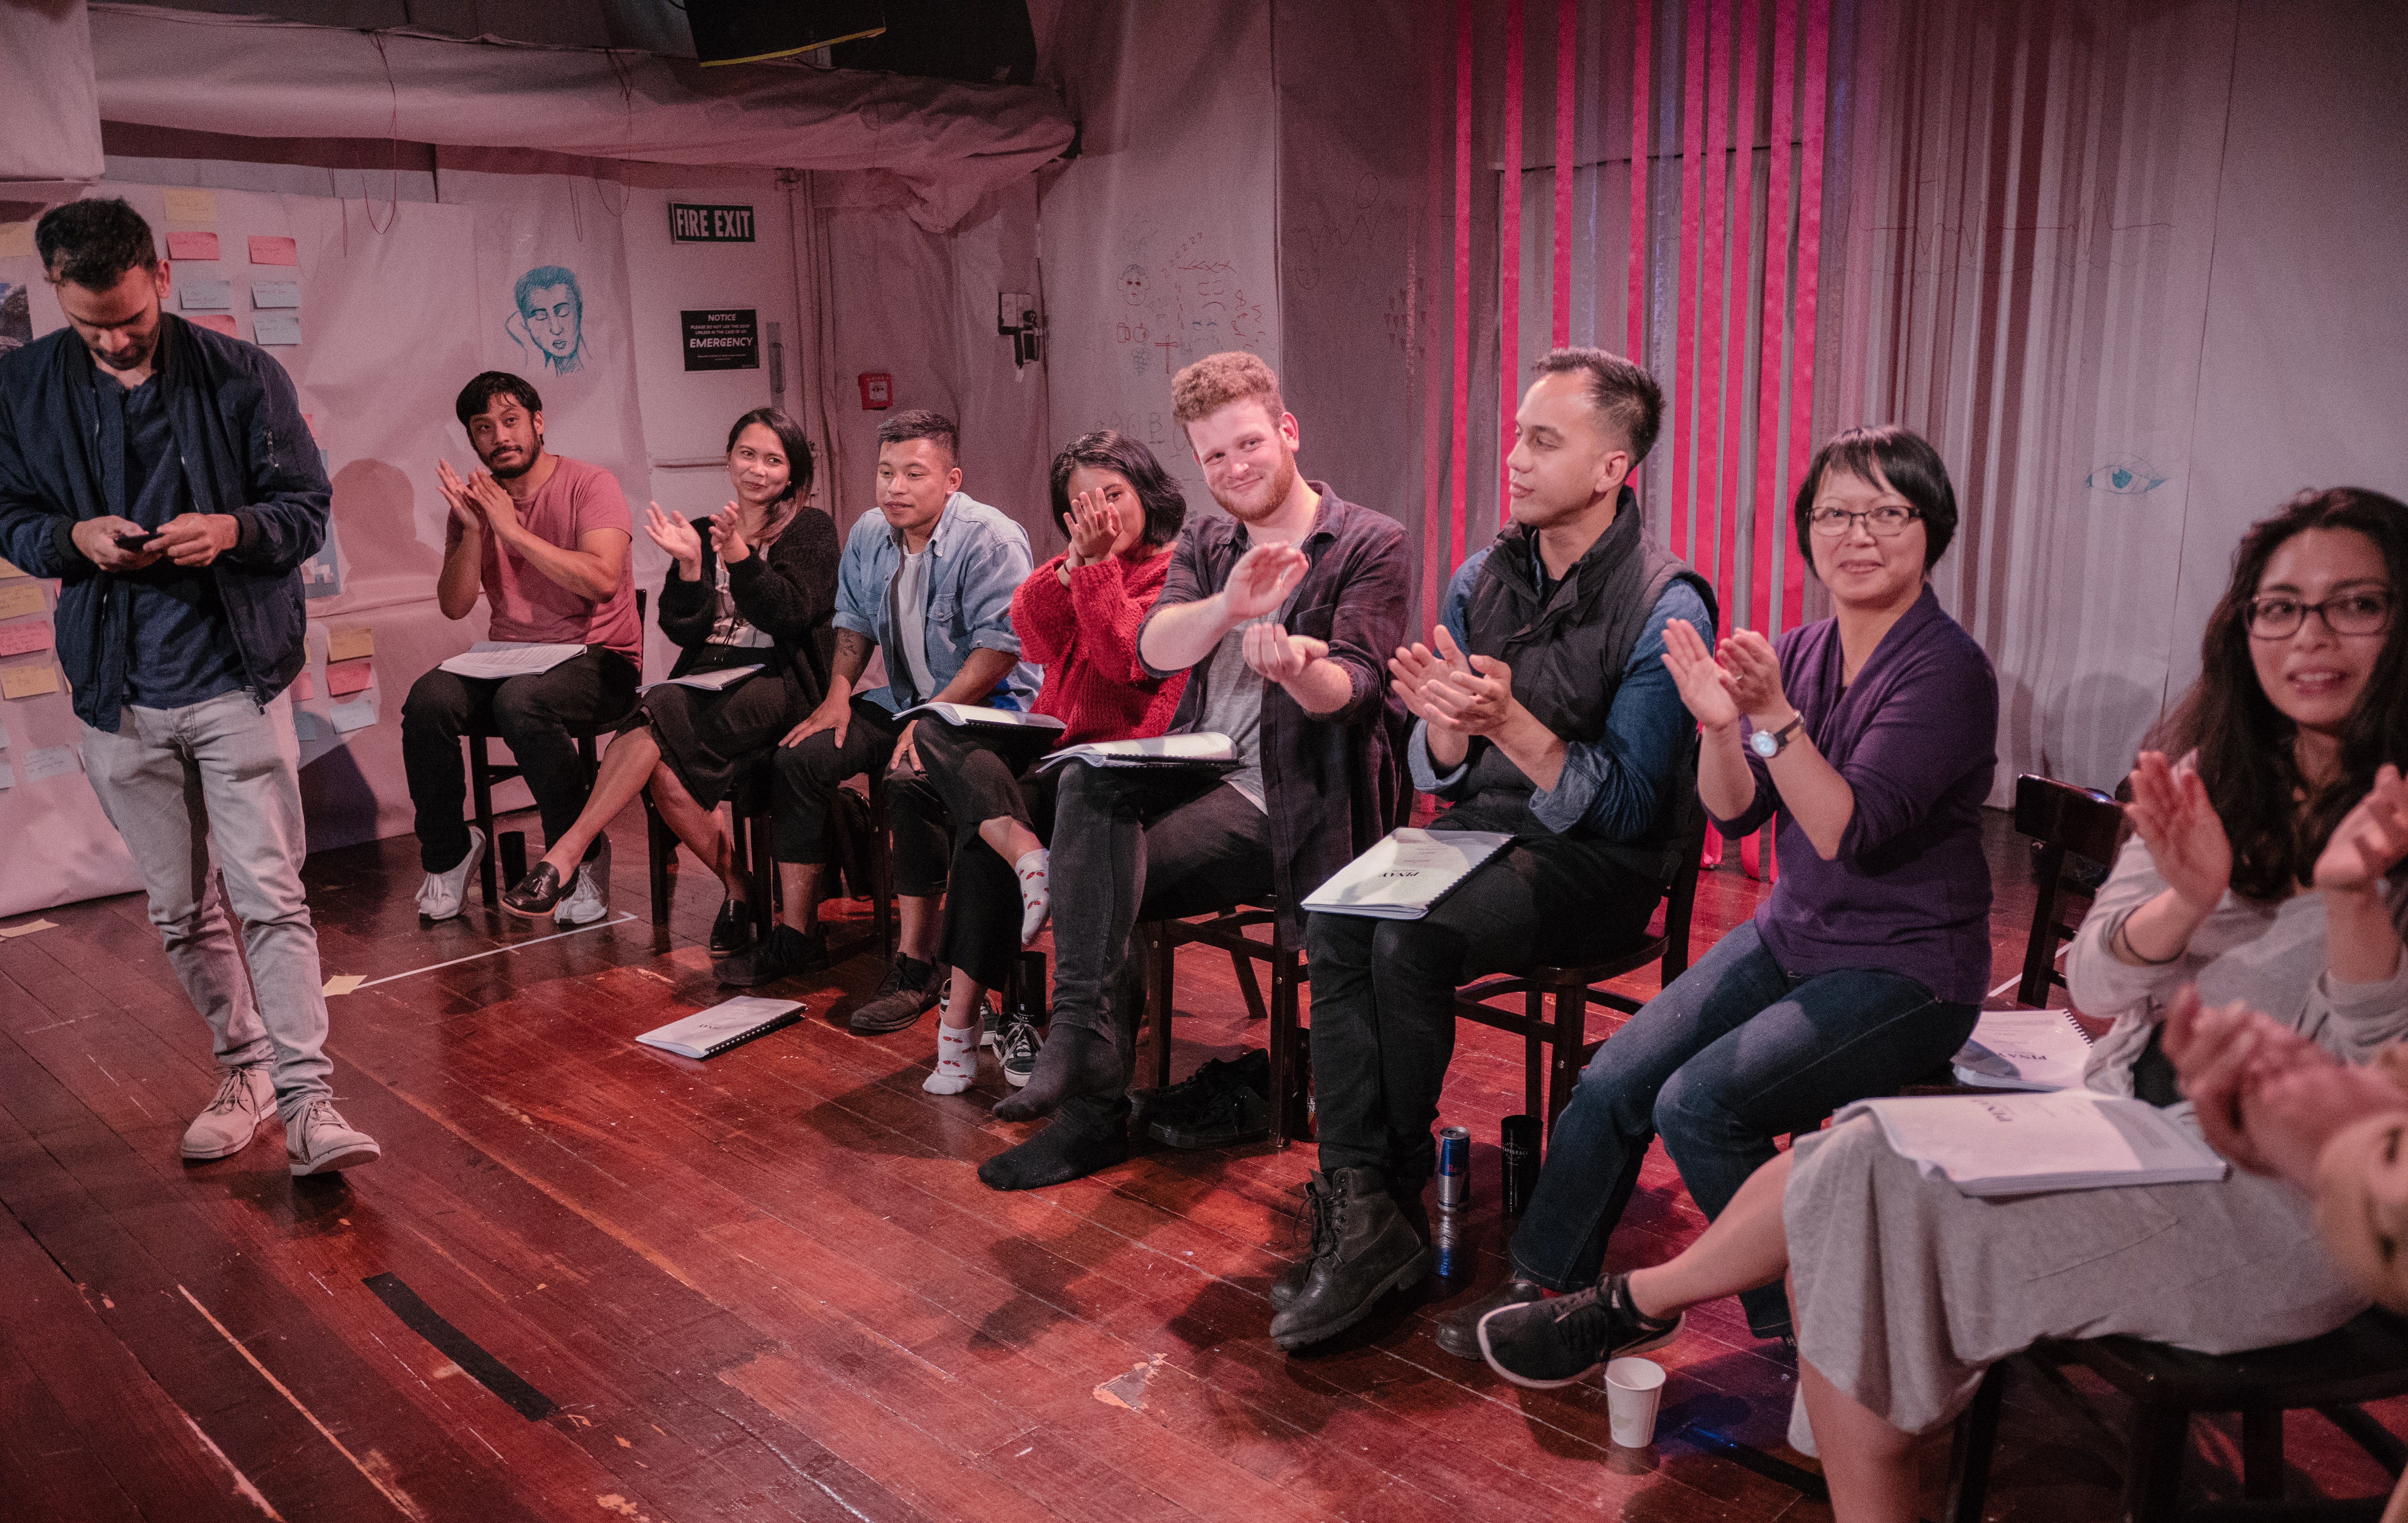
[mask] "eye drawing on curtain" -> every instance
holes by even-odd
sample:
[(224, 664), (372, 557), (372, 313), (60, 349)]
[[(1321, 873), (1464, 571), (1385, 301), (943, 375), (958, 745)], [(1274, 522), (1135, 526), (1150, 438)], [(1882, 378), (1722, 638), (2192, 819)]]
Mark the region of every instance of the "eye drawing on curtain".
[(513, 292), (514, 310), (505, 321), (505, 331), (522, 349), (541, 361), (548, 373), (557, 375), (578, 371), (583, 367), (581, 292), (574, 273), (562, 266), (543, 266), (529, 269), (517, 280)]
[(2141, 457), (2128, 455), (2112, 458), (2096, 467), (2086, 479), (2086, 484), (2093, 489), (2118, 495), (2135, 496), (2146, 493), (2163, 484), (2169, 478), (2159, 467)]

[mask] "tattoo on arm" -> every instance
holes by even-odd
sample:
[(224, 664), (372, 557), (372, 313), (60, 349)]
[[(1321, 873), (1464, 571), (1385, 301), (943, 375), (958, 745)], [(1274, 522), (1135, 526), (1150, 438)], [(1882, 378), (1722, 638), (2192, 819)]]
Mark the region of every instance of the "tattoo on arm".
[(850, 680), (859, 675), (865, 669), (875, 644), (866, 634), (847, 628), (838, 630), (834, 664), (835, 671)]

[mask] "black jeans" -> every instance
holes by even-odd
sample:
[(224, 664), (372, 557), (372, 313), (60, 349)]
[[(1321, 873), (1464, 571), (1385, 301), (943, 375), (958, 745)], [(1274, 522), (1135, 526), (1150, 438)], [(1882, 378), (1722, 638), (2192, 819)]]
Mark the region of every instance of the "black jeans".
[(896, 811), (896, 782), (914, 786), (917, 780), (889, 780), (889, 765), (902, 728), (887, 711), (867, 699), (853, 698), (844, 743), (838, 746), (833, 730), (818, 732), (796, 746), (773, 746), (776, 784), (773, 798), (772, 857), (781, 863), (824, 865), (831, 859), (827, 822), (832, 791), (853, 776), (867, 774), (872, 787), (886, 788), (894, 844), (896, 892), (902, 897), (924, 898), (945, 891), (947, 839), (942, 825), (930, 823), (925, 810)]
[[(1274, 887), (1269, 831), (1265, 813), (1231, 785), (1213, 782), (1199, 794), (1194, 774), (1141, 769), (1106, 769), (1073, 763), (1061, 768), (1051, 848), (1055, 965), (1051, 1027), (1083, 1026), (1116, 1042), (1125, 1068), (1132, 1066), (1134, 1037), (1143, 996), (1143, 955), (1132, 943), (1141, 922), (1190, 915), (1266, 899)], [(1057, 1114), (1075, 1127), (1114, 1126), (1127, 1112), (1124, 1097), (1082, 1096), (1066, 1102)]]
[[(1019, 950), (1023, 915), (1016, 869), (981, 839), (976, 826), (989, 818), (1012, 817), (1046, 842), (1051, 841), (1061, 769), (1015, 774), (1010, 759), (965, 729), (931, 722), (918, 726), (916, 747), (924, 771), (917, 785), (890, 790), (890, 817), (897, 833), (924, 825), (953, 830), (953, 851), (938, 960), (966, 972), (988, 988), (1000, 988), (1011, 974)], [(1040, 746), (1024, 742), (1033, 760)]]
[(1455, 1042), (1456, 987), (1489, 974), (1592, 959), (1641, 938), (1661, 893), (1657, 884), (1608, 856), (1598, 844), (1551, 837), (1519, 837), (1418, 922), (1317, 912), (1309, 916), (1307, 942), (1312, 995), (1311, 1045), (1320, 1164), (1324, 1171), (1364, 1166), (1381, 1169), (1400, 1190), (1413, 1190), (1435, 1171), (1433, 1123)]
[(414, 682), (403, 707), (402, 735), (405, 768), (424, 870), (440, 873), (456, 867), (469, 848), (468, 827), (462, 818), (467, 785), (460, 739), (473, 726), (488, 728), (507, 742), (538, 809), (547, 841), (557, 839), (576, 822), (589, 792), (571, 730), (592, 733), (616, 725), (634, 709), (638, 668), (617, 653), (596, 646), (543, 672), (499, 681), (464, 678), (437, 667)]

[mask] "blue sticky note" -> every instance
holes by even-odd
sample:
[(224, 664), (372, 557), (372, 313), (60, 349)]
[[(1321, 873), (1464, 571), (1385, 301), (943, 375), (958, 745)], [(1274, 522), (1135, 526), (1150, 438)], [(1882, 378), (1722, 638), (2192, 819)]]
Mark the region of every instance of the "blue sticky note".
[(261, 280), (253, 281), (251, 287), (254, 309), (298, 309), (301, 305), (300, 285), (297, 280)]
[(187, 311), (230, 311), (233, 308), (232, 281), (222, 279), (194, 279), (180, 285), (179, 292), (180, 309)]
[(378, 722), (378, 705), (373, 696), (366, 696), (353, 701), (331, 705), (326, 715), (337, 732), (343, 733), (374, 725)]
[(297, 311), (257, 311), (253, 321), (254, 342), (263, 346), (294, 346), (302, 343), (301, 322)]

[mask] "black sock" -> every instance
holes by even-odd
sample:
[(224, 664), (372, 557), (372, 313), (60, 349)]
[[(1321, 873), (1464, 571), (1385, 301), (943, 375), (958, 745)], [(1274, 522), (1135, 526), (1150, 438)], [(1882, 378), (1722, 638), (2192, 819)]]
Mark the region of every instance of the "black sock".
[(1058, 1120), (1026, 1141), (982, 1163), (977, 1177), (989, 1187), (999, 1190), (1031, 1189), (1065, 1183), (1125, 1161), (1128, 1153), (1125, 1124), (1098, 1131)]
[(1049, 1114), (1065, 1101), (1081, 1095), (1118, 1095), (1126, 1085), (1127, 1075), (1115, 1043), (1108, 1037), (1084, 1027), (1066, 1027), (1052, 1033), (1039, 1055), (1029, 1084), (994, 1106), (993, 1114), (1005, 1121), (1025, 1121)]

